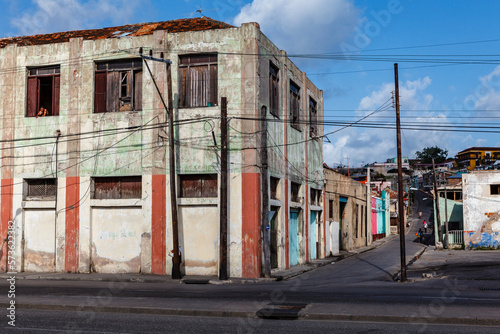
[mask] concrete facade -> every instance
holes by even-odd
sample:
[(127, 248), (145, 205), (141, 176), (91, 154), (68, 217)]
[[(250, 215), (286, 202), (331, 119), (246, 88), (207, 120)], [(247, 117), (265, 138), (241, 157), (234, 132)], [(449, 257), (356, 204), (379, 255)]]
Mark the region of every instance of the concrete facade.
[(371, 194), (367, 202), (367, 186), (346, 176), (335, 172), (329, 168), (324, 167), (325, 187), (325, 213), (330, 221), (337, 223), (339, 227), (340, 249), (347, 250), (351, 250), (372, 244), (372, 236), (374, 233), (372, 230), (372, 213)]
[[(66, 41), (54, 42), (51, 35), (44, 35), (39, 45), (23, 45), (8, 39), (0, 50), (0, 79), (2, 102), (0, 106), (3, 147), (1, 165), (1, 213), (0, 236), (6, 237), (10, 220), (14, 223), (17, 240), (14, 251), (15, 265), (8, 267), (5, 257), (1, 259), (0, 270), (52, 272), (149, 273), (164, 275), (171, 272), (172, 263), (168, 254), (172, 247), (167, 119), (167, 115), (155, 84), (166, 101), (168, 90), (168, 78), (165, 63), (142, 59), (142, 79), (135, 82), (142, 92), (140, 110), (95, 113), (96, 64), (117, 60), (141, 60), (139, 50), (156, 58), (163, 57), (172, 61), (172, 88), (174, 104), (175, 149), (178, 199), (179, 237), (182, 259), (182, 273), (192, 275), (217, 275), (219, 265), (219, 190), (215, 196), (182, 197), (182, 175), (216, 175), (218, 190), (220, 182), (220, 97), (227, 97), (229, 118), (228, 253), (229, 275), (235, 277), (260, 277), (262, 273), (262, 229), (261, 215), (263, 190), (261, 186), (261, 108), (269, 105), (270, 64), (279, 69), (279, 109), (274, 116), (266, 112), (268, 134), (269, 176), (277, 179), (278, 198), (271, 199), (269, 210), (276, 209), (277, 268), (289, 268), (289, 219), (291, 207), (299, 212), (299, 263), (304, 263), (311, 258), (310, 243), (324, 240), (323, 205), (321, 198), (311, 201), (312, 190), (322, 192), (322, 135), (323, 103), (322, 92), (261, 31), (256, 22), (233, 27), (205, 18), (178, 21), (195, 25), (201, 20), (217, 26), (204, 30), (169, 33), (165, 30), (154, 30), (160, 23), (138, 27), (139, 35), (117, 34), (104, 38), (73, 37)], [(217, 72), (217, 104), (200, 107), (180, 107), (178, 102), (181, 86), (180, 56), (195, 54), (216, 54)], [(59, 116), (27, 117), (28, 93), (28, 70), (42, 66), (57, 66), (60, 70)], [(96, 177), (140, 177), (140, 194), (135, 198), (95, 198)], [(57, 179), (55, 199), (28, 199), (26, 182), (39, 179)], [(300, 88), (300, 121), (297, 127), (290, 126), (290, 82)], [(310, 130), (310, 99), (316, 103), (317, 126), (313, 136)], [(299, 187), (299, 199), (293, 202), (291, 194), (292, 182)], [(315, 229), (316, 240), (310, 239), (311, 229)], [(317, 218), (311, 222), (311, 211)], [(154, 78), (146, 68), (146, 60)]]
[(476, 171), (462, 175), (463, 197), (463, 212), (464, 238), (465, 246), (469, 248), (482, 247), (491, 247), (498, 248), (500, 245), (500, 196), (499, 192), (500, 184), (500, 172), (496, 171)]

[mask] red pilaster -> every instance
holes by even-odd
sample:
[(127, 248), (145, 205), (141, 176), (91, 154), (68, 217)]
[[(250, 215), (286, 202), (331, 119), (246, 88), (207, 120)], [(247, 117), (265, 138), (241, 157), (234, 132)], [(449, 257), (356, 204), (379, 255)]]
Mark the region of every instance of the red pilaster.
[(242, 176), (242, 260), (242, 276), (248, 278), (257, 278), (261, 276), (260, 228), (261, 196), (260, 173), (243, 173)]
[(79, 189), (80, 181), (80, 177), (76, 176), (66, 178), (66, 200), (65, 223), (65, 271), (74, 273), (78, 272), (79, 228), (79, 209), (80, 199), (79, 197), (80, 193)]
[(152, 235), (152, 263), (151, 272), (154, 274), (158, 274), (162, 275), (166, 274), (166, 175), (152, 175), (152, 216), (151, 225)]
[[(12, 219), (13, 201), (13, 179), (1, 179), (1, 211), (0, 215), (1, 219), (0, 226), (0, 232), (1, 240), (3, 241), (7, 235), (9, 223)], [(7, 242), (2, 249), (3, 258), (0, 267), (0, 271), (7, 271), (7, 264), (8, 260), (7, 251)]]

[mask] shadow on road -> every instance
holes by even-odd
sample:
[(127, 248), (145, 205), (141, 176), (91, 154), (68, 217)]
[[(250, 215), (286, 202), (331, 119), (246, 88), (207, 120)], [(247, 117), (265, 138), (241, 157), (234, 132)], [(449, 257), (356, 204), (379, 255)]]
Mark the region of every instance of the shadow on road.
[(389, 278), (393, 279), (393, 275), (389, 272), (382, 268), (370, 262), (358, 257), (358, 261), (359, 260), (368, 264), (376, 268), (380, 271), (381, 271), (386, 274)]

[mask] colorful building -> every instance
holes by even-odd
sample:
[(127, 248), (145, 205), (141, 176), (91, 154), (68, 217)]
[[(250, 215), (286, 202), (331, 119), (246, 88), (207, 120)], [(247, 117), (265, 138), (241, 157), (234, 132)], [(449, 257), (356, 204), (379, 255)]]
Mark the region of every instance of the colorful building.
[(472, 147), (459, 152), (456, 156), (456, 161), (464, 165), (469, 170), (474, 170), (478, 166), (482, 164), (486, 164), (494, 162), (500, 159), (500, 147)]

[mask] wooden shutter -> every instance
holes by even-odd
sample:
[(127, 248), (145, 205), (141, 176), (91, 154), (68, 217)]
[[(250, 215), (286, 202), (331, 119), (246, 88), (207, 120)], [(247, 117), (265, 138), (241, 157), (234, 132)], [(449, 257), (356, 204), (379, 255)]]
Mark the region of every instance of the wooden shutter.
[(52, 115), (55, 116), (59, 115), (60, 97), (60, 75), (57, 75), (53, 77), (53, 93), (52, 102), (53, 100), (52, 107)]
[(134, 103), (133, 110), (142, 110), (142, 71), (136, 71), (134, 74)]
[(35, 117), (37, 113), (38, 105), (38, 78), (36, 77), (28, 77), (28, 81), (27, 102), (27, 111), (26, 116), (29, 117)]
[(210, 102), (212, 106), (214, 106), (218, 104), (218, 68), (216, 64), (212, 64), (209, 66), (210, 72), (210, 82), (209, 95), (210, 93), (209, 102)]
[(188, 97), (187, 90), (187, 77), (188, 69), (185, 67), (181, 68), (180, 68), (179, 72), (180, 82), (179, 87), (180, 85), (179, 98), (179, 103), (181, 107), (187, 107), (187, 95)]
[(202, 178), (202, 192), (201, 197), (217, 197), (218, 195), (217, 178), (217, 174), (209, 174), (207, 175), (203, 175)]
[(116, 112), (120, 110), (119, 101), (120, 103), (119, 94), (121, 87), (121, 79), (120, 72), (116, 71), (107, 73), (106, 104), (106, 112)]
[(95, 85), (94, 108), (94, 113), (101, 113), (106, 112), (106, 100), (107, 78), (107, 72), (102, 71), (100, 72), (95, 72)]

